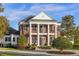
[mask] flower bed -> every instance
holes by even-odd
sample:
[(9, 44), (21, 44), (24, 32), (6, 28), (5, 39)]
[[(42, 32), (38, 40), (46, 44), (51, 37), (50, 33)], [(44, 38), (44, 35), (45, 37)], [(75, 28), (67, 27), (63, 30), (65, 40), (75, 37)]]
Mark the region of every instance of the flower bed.
[(51, 46), (41, 46), (37, 48), (44, 49), (51, 49)]

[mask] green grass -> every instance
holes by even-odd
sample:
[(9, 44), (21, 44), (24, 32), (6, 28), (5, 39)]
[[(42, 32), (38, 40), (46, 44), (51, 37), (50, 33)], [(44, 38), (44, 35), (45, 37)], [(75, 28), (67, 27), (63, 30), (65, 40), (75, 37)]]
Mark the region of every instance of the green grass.
[(17, 56), (14, 54), (0, 54), (0, 56)]
[(17, 50), (13, 48), (6, 48), (0, 47), (0, 50)]

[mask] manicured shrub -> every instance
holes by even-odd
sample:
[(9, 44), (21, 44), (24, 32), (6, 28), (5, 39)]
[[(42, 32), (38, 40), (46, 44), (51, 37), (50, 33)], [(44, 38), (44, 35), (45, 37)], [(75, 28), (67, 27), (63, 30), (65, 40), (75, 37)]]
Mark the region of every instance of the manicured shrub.
[(8, 48), (12, 48), (12, 47), (11, 43), (9, 43), (5, 46)]
[(18, 40), (18, 47), (22, 49), (26, 49), (24, 48), (28, 45), (28, 41), (25, 36), (20, 36)]
[(63, 37), (59, 37), (55, 39), (54, 39), (52, 43), (54, 43), (51, 45), (55, 48), (59, 49), (61, 53), (62, 51), (63, 53), (63, 49), (65, 49), (72, 48), (72, 44), (67, 38)]

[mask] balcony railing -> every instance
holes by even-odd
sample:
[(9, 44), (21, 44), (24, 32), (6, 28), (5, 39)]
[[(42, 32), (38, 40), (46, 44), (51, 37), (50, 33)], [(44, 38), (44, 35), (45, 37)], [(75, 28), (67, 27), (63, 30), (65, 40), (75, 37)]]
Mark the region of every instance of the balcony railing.
[(47, 30), (45, 29), (40, 29), (40, 33), (47, 33)]
[(32, 33), (37, 33), (37, 28), (32, 28)]
[(54, 33), (56, 31), (54, 30), (50, 30), (50, 33)]

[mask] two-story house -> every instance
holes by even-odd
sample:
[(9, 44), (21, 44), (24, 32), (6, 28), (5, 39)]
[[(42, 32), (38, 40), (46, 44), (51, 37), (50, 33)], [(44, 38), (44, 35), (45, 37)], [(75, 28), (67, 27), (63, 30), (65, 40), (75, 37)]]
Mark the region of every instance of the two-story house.
[(28, 42), (31, 46), (33, 44), (37, 44), (37, 46), (44, 46), (45, 45), (50, 46), (52, 41), (53, 41), (55, 37), (56, 38), (60, 35), (60, 31), (59, 33), (58, 29), (60, 25), (60, 23), (59, 23), (55, 20), (48, 16), (46, 13), (42, 12), (41, 13), (35, 16), (31, 16), (21, 21), (20, 20), (19, 27), (20, 35), (22, 35), (26, 36), (27, 40), (28, 38)]

